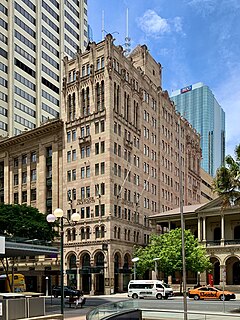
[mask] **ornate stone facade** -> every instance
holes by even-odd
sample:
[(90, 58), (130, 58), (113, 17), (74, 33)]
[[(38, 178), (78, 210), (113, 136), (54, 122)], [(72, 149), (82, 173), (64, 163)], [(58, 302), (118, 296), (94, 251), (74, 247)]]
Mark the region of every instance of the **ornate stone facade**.
[[(133, 249), (134, 245), (146, 245), (153, 230), (149, 216), (172, 209), (179, 206), (179, 177), (182, 170), (185, 204), (195, 204), (201, 202), (200, 185), (200, 164), (201, 155), (199, 135), (192, 128), (187, 121), (178, 114), (166, 91), (161, 90), (161, 66), (151, 57), (146, 46), (138, 46), (127, 58), (121, 46), (114, 46), (112, 35), (107, 35), (105, 40), (97, 44), (92, 42), (84, 53), (79, 52), (76, 58), (72, 60), (64, 59), (65, 71), (63, 97), (64, 102), (61, 109), (61, 120), (57, 120), (16, 137), (0, 142), (0, 164), (4, 172), (4, 201), (25, 203), (37, 206), (41, 212), (51, 212), (58, 207), (62, 208), (66, 217), (70, 218), (72, 213), (79, 212), (81, 219), (75, 226), (65, 225), (64, 241), (65, 283), (82, 288), (85, 292), (98, 293), (108, 293), (126, 290), (131, 276)], [(36, 153), (36, 180), (33, 184), (34, 169), (31, 159), (33, 152)], [(54, 273), (51, 265), (39, 276)], [(25, 263), (19, 260), (17, 268), (24, 272)], [(35, 183), (36, 200), (30, 200)], [(18, 169), (14, 168), (15, 157), (20, 162)], [(31, 278), (31, 270), (25, 273)], [(57, 281), (56, 272), (52, 283)], [(46, 265), (42, 260), (40, 268)], [(25, 189), (28, 194), (21, 194)], [(38, 285), (42, 285), (40, 277)]]

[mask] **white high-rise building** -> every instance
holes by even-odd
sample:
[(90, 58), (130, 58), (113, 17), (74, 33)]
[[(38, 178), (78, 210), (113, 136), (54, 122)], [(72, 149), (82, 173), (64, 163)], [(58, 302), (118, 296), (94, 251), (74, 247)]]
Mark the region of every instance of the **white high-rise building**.
[(63, 59), (65, 55), (72, 59), (79, 49), (83, 51), (87, 46), (88, 38), (87, 0), (1, 0), (0, 7), (0, 135), (5, 136), (11, 136), (16, 135), (25, 130), (35, 128), (48, 119), (59, 117), (61, 102), (61, 96), (63, 72)]

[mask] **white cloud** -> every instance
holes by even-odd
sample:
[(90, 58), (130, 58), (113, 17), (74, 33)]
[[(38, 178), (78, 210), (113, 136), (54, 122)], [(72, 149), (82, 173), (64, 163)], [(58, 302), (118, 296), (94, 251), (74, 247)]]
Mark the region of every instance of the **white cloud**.
[(185, 35), (183, 32), (182, 18), (180, 17), (175, 17), (173, 20), (174, 27), (176, 32), (179, 33), (181, 33)]
[(153, 10), (148, 9), (144, 14), (143, 16), (138, 18), (137, 22), (142, 31), (148, 35), (156, 38), (162, 36), (171, 32), (175, 32), (180, 33), (183, 35), (185, 35), (183, 31), (182, 18), (180, 17), (175, 17), (172, 19), (167, 19), (160, 16)]
[(169, 24), (167, 20), (161, 17), (153, 10), (150, 10), (150, 9), (145, 12), (143, 16), (138, 18), (138, 24), (140, 27), (146, 34), (154, 36), (159, 36), (164, 34), (170, 32), (170, 28)]

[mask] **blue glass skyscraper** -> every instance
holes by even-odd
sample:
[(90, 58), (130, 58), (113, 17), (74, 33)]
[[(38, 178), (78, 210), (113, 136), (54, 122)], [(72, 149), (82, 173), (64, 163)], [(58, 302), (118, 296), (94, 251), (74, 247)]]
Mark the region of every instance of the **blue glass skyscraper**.
[(171, 99), (175, 104), (176, 110), (180, 112), (182, 116), (188, 120), (201, 136), (202, 160), (201, 167), (211, 175), (215, 177), (216, 170), (223, 164), (225, 156), (225, 113), (215, 98), (213, 93), (209, 88), (209, 87), (200, 82), (172, 92)]

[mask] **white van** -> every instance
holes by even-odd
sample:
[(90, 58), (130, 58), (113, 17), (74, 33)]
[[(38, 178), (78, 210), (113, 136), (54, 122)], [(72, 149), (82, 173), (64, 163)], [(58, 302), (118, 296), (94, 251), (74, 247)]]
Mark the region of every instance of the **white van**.
[(167, 298), (173, 296), (173, 289), (167, 284), (162, 281), (156, 280), (131, 280), (128, 285), (128, 297), (132, 297), (134, 299), (140, 298), (153, 297), (159, 299), (169, 299)]

